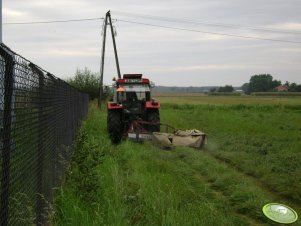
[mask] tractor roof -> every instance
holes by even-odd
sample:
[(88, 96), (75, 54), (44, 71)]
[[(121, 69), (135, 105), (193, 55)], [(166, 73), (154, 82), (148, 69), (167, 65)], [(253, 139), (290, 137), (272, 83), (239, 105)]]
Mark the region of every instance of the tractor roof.
[(125, 79), (141, 79), (142, 78), (142, 74), (124, 74), (123, 77)]
[(125, 74), (124, 73), (123, 78), (120, 78), (117, 80), (117, 84), (123, 84), (121, 83), (132, 84), (150, 84), (150, 83), (149, 79), (143, 78), (142, 79), (142, 74)]

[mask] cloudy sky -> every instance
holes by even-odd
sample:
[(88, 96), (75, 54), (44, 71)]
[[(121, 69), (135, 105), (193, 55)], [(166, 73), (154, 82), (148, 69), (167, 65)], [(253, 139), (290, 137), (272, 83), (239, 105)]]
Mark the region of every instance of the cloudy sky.
[[(146, 75), (158, 85), (177, 86), (233, 85), (238, 86), (248, 81), (251, 75), (261, 73), (270, 73), (275, 78), (280, 80), (301, 83), (301, 0), (295, 0), (181, 0), (66, 0), (3, 0), (3, 23), (77, 19), (103, 17), (108, 10), (112, 10), (112, 18), (117, 19), (114, 23), (117, 33), (116, 37), (121, 73), (142, 73)], [(101, 36), (102, 20), (48, 24), (20, 25), (3, 25), (3, 42), (15, 51), (57, 76), (64, 79), (73, 75), (77, 68), (87, 67), (93, 71), (99, 72), (101, 47)], [(116, 72), (113, 50), (111, 40), (107, 39), (104, 82), (109, 83)], [(211, 34), (209, 32), (270, 39), (292, 41), (297, 43), (267, 41)], [(182, 28), (201, 32), (182, 31), (125, 22), (124, 20), (170, 27)], [(175, 18), (171, 21), (161, 20), (157, 17)], [(137, 14), (148, 15), (152, 17), (147, 18)], [(264, 28), (264, 31), (257, 28)]]

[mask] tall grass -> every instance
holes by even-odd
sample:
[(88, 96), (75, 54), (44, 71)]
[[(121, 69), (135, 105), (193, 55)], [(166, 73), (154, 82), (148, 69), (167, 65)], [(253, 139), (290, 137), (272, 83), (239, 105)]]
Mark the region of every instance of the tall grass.
[(56, 208), (55, 225), (62, 225), (247, 225), (247, 221), (234, 213), (228, 214), (232, 210), (227, 201), (215, 196), (205, 181), (195, 177), (195, 172), (174, 153), (160, 150), (148, 144), (138, 144), (127, 141), (118, 146), (112, 146), (107, 137), (104, 126), (105, 118), (104, 113), (92, 108), (79, 136), (76, 153), (70, 173), (64, 186), (59, 190), (56, 200)]
[(106, 132), (106, 113), (91, 105), (89, 115), (80, 132), (71, 170), (64, 185), (59, 189), (56, 199), (55, 225), (258, 225), (274, 225), (262, 215), (261, 208), (266, 202), (283, 202), (300, 210), (300, 170), (301, 160), (300, 155), (301, 109), (299, 105), (247, 105), (243, 104), (221, 105), (185, 105), (163, 104), (161, 112), (161, 121), (184, 129), (198, 128), (206, 132), (210, 138), (206, 150), (200, 151), (184, 148), (178, 148), (172, 151), (164, 151), (153, 147), (150, 143), (138, 144), (125, 140), (118, 146), (111, 145)]

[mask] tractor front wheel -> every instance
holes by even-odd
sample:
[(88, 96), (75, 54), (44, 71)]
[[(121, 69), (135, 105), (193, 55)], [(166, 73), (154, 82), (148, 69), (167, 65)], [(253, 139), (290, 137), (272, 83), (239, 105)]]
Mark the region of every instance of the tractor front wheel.
[(111, 138), (112, 143), (116, 144), (120, 142), (122, 137), (122, 129), (123, 131), (121, 116), (121, 111), (117, 110), (110, 110), (108, 111), (107, 120), (107, 126), (109, 134), (110, 140)]

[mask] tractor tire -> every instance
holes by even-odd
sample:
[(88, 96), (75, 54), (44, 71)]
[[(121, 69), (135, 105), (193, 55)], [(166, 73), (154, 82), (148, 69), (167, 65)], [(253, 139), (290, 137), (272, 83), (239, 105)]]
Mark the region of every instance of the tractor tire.
[[(157, 109), (149, 109), (147, 113), (147, 121), (153, 123), (160, 123), (160, 117), (159, 110)], [(159, 124), (157, 125), (148, 125), (148, 131), (151, 132), (160, 132), (160, 126)]]
[(121, 111), (117, 110), (109, 110), (107, 116), (107, 127), (110, 139), (111, 139), (112, 143), (117, 144), (121, 142), (123, 129), (121, 117)]

